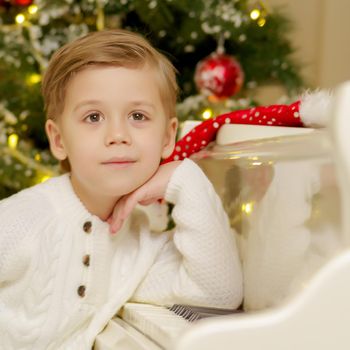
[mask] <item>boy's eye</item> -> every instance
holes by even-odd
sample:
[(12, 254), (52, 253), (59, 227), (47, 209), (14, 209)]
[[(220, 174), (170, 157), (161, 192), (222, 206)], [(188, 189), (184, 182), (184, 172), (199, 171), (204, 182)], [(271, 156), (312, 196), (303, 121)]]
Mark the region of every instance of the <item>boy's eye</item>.
[(136, 121), (143, 121), (147, 119), (147, 118), (143, 113), (137, 112), (133, 112), (130, 116), (130, 118)]
[(103, 120), (103, 116), (99, 113), (95, 112), (96, 113), (92, 113), (88, 115), (85, 119), (87, 122), (92, 123), (97, 123), (102, 121)]

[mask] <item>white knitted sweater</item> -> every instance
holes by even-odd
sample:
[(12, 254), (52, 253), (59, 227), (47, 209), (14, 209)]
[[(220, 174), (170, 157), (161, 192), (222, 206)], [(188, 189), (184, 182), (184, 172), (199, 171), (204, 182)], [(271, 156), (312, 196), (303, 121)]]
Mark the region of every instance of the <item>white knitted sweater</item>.
[(110, 236), (108, 224), (88, 212), (74, 193), (68, 175), (64, 175), (28, 189), (0, 202), (0, 349), (9, 350), (32, 349), (38, 350), (61, 349), (70, 350), (91, 349), (96, 336), (127, 300), (167, 305), (174, 303), (197, 304), (219, 307), (235, 308), (240, 304), (242, 297), (242, 275), (235, 240), (220, 201), (210, 183), (197, 165), (186, 159), (175, 171), (169, 183), (165, 199), (175, 205), (172, 214), (177, 227), (174, 232), (157, 233), (150, 230), (148, 218), (141, 210), (135, 210), (118, 235)]

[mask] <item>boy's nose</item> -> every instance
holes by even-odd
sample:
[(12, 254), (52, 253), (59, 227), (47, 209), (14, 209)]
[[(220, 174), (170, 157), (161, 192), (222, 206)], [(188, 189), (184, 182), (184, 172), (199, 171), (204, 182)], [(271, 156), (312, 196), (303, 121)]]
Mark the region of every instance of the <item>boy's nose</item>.
[(117, 123), (117, 125), (110, 125), (108, 128), (106, 135), (106, 145), (121, 144), (131, 144), (131, 138), (128, 130), (126, 126), (122, 125), (120, 124), (122, 123)]

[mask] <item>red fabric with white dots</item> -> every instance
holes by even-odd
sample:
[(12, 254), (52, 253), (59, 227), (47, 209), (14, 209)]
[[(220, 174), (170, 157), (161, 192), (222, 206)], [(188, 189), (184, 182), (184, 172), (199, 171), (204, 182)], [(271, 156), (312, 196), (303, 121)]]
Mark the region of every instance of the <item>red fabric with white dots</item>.
[(248, 109), (235, 111), (221, 115), (203, 122), (194, 128), (177, 142), (174, 150), (170, 157), (163, 160), (162, 164), (176, 160), (181, 160), (188, 157), (204, 148), (211, 142), (215, 140), (218, 129), (224, 124), (243, 124), (260, 125), (281, 126), (300, 127), (304, 126), (299, 114), (300, 101), (297, 101), (289, 105), (273, 105), (265, 107), (255, 107)]

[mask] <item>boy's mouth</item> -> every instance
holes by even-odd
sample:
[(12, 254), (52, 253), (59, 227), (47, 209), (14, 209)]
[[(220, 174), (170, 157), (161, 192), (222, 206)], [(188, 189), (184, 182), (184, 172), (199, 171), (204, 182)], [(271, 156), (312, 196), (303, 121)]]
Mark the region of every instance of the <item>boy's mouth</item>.
[(136, 161), (135, 159), (126, 157), (114, 157), (102, 162), (101, 164), (104, 165), (115, 167), (127, 167), (135, 163)]

